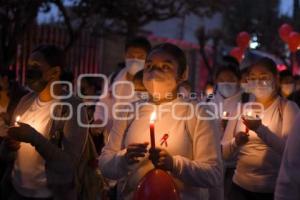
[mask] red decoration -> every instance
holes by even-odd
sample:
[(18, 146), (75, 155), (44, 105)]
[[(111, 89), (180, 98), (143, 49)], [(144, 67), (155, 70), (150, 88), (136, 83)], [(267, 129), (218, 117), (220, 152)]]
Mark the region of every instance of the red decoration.
[(288, 42), (290, 33), (293, 31), (293, 27), (290, 25), (286, 23), (284, 24), (282, 24), (279, 29), (279, 35), (282, 40), (287, 43)]
[(249, 47), (250, 37), (249, 33), (248, 33), (244, 31), (245, 32), (240, 32), (237, 37), (236, 40), (237, 46), (243, 49), (245, 49)]
[(240, 62), (241, 62), (241, 59), (242, 61), (244, 55), (244, 51), (243, 49), (239, 47), (237, 47), (233, 48), (230, 52), (230, 55), (235, 58)]
[(167, 139), (169, 138), (169, 134), (166, 133), (166, 135), (165, 133), (161, 139), (161, 144), (159, 145), (163, 146), (165, 144), (166, 147), (168, 147)]
[(179, 193), (173, 180), (171, 176), (164, 171), (159, 169), (153, 169), (144, 176), (140, 182), (134, 195), (134, 200), (180, 200)]
[(289, 35), (288, 42), (289, 48), (291, 52), (296, 52), (300, 44), (300, 34), (297, 32), (291, 32)]

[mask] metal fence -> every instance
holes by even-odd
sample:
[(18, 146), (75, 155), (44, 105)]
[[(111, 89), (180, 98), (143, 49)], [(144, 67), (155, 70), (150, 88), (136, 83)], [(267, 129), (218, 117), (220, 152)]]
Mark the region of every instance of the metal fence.
[[(27, 61), (31, 51), (36, 47), (41, 44), (54, 44), (64, 48), (68, 40), (68, 34), (66, 30), (60, 27), (47, 25), (34, 25), (31, 29), (25, 36), (22, 42), (18, 45), (16, 57), (15, 62), (9, 67), (17, 72), (17, 79), (24, 83), (25, 72)], [(68, 69), (73, 72), (75, 78), (82, 73), (99, 73), (101, 70), (101, 57), (100, 59), (101, 51), (101, 38), (91, 36), (88, 32), (82, 31), (78, 38), (70, 49), (66, 53), (66, 61)]]

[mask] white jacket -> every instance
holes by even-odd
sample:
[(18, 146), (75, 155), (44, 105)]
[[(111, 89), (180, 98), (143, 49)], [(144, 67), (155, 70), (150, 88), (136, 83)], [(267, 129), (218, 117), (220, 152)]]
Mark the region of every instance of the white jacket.
[[(203, 200), (208, 199), (207, 188), (220, 186), (222, 183), (222, 161), (220, 153), (220, 148), (218, 136), (220, 131), (217, 127), (214, 120), (200, 120), (200, 116), (207, 117), (206, 108), (201, 107), (193, 114), (190, 107), (196, 108), (196, 104), (189, 104), (181, 99), (155, 106), (156, 109), (162, 109), (161, 115), (155, 123), (155, 131), (156, 147), (165, 148), (173, 157), (174, 169), (170, 173), (180, 188), (181, 199), (194, 200), (199, 199)], [(135, 120), (118, 120), (114, 124), (109, 136), (108, 144), (104, 148), (100, 157), (99, 162), (103, 175), (109, 178), (118, 180), (120, 188), (119, 192), (124, 199), (130, 199), (132, 196), (139, 182), (144, 175), (154, 167), (148, 158), (148, 155), (137, 164), (129, 166), (124, 159), (124, 155), (126, 151), (126, 146), (133, 143), (150, 142), (149, 123), (150, 116), (155, 107), (144, 105), (139, 107), (135, 115)], [(169, 134), (167, 142), (169, 146), (161, 145), (160, 141), (164, 134)], [(175, 119), (170, 110), (172, 107), (176, 117), (182, 117), (191, 116), (191, 118), (186, 120)]]

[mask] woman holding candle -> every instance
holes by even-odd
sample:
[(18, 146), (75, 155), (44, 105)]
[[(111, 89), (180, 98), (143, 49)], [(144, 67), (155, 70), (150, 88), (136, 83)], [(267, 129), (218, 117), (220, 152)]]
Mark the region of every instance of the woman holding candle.
[[(279, 96), (278, 91), (278, 72), (275, 63), (270, 59), (266, 58), (262, 58), (250, 67), (248, 82), (251, 92), (255, 97), (255, 103), (259, 103), (263, 106), (264, 110), (261, 114), (261, 118), (253, 112), (248, 116), (244, 116), (239, 120), (229, 122), (227, 129), (226, 129), (222, 143), (222, 149), (224, 160), (229, 159), (234, 156), (238, 156), (237, 165), (233, 179), (234, 184), (230, 195), (230, 199), (235, 200), (253, 200), (260, 199), (269, 200), (273, 199), (274, 190), (286, 139), (297, 114), (299, 109), (296, 104)], [(245, 130), (249, 130), (247, 134)]]
[[(140, 180), (154, 167), (162, 169), (169, 173), (179, 189), (181, 199), (208, 199), (207, 188), (219, 186), (222, 181), (222, 168), (217, 135), (220, 134), (214, 120), (204, 120), (198, 119), (198, 115), (194, 114), (190, 115), (192, 108), (195, 108), (195, 104), (186, 102), (184, 99), (177, 97), (177, 90), (186, 69), (186, 59), (182, 50), (171, 44), (162, 44), (153, 48), (146, 60), (146, 65), (144, 71), (143, 82), (151, 97), (149, 100), (137, 103), (134, 110), (129, 110), (125, 113), (121, 113), (122, 116), (128, 116), (128, 118), (116, 120), (110, 134), (108, 143), (104, 148), (99, 161), (100, 167), (103, 174), (109, 178), (118, 180), (118, 193), (119, 199), (131, 199), (135, 191)], [(203, 117), (208, 115), (202, 106), (196, 112)], [(156, 140), (152, 140), (152, 148), (148, 152), (150, 139), (150, 129), (152, 137)], [(154, 111), (156, 114), (156, 119), (150, 121), (151, 115)]]

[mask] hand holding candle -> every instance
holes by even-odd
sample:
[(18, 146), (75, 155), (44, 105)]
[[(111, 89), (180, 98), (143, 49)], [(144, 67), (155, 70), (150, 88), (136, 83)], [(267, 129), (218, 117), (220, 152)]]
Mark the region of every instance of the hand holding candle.
[(246, 116), (242, 117), (243, 122), (246, 127), (246, 133), (250, 132), (249, 131), (249, 129), (253, 131), (256, 131), (258, 127), (262, 125), (262, 122), (260, 118), (257, 117), (259, 116), (254, 117), (252, 111), (248, 111)]

